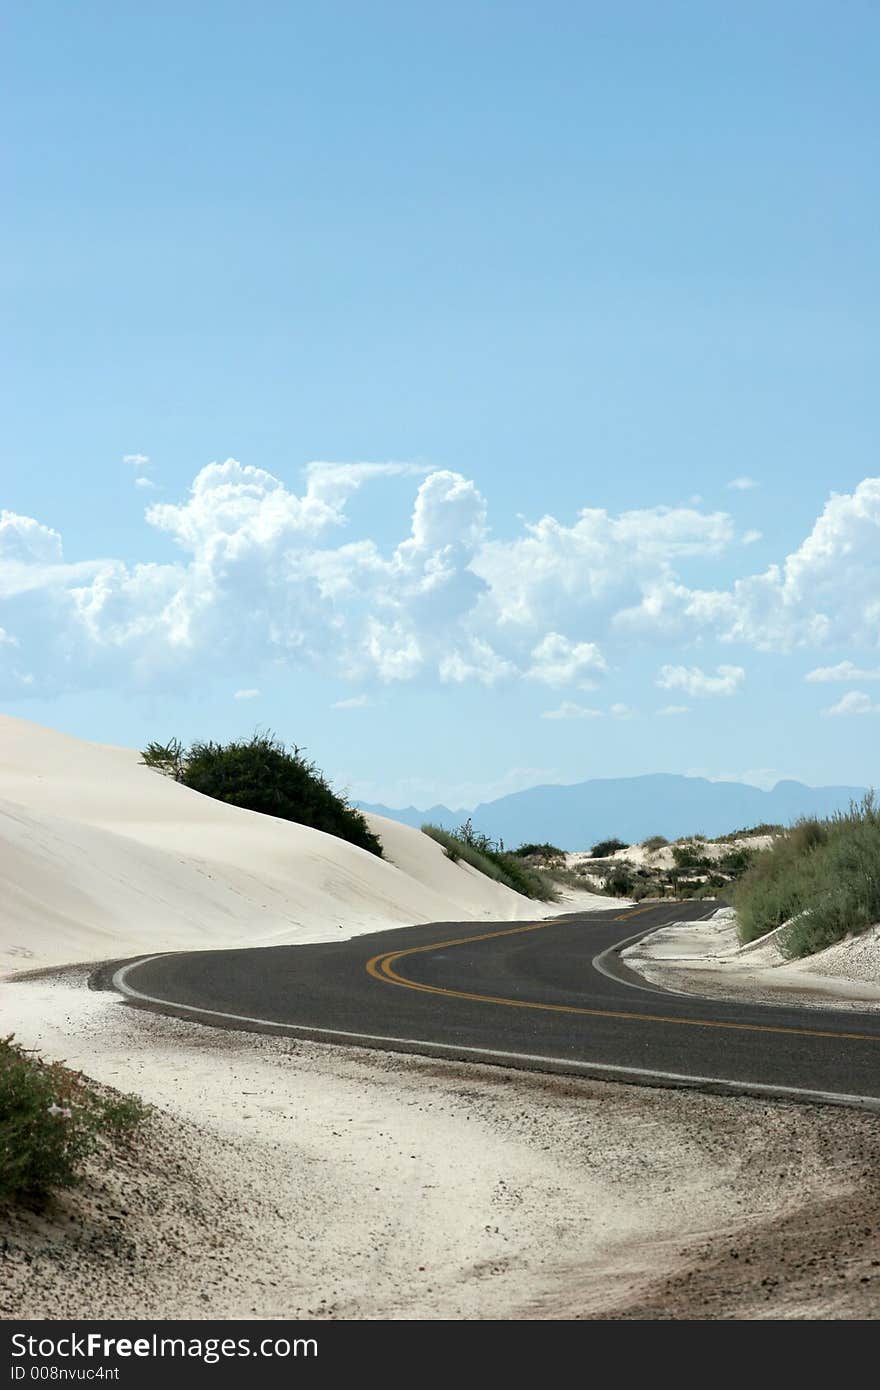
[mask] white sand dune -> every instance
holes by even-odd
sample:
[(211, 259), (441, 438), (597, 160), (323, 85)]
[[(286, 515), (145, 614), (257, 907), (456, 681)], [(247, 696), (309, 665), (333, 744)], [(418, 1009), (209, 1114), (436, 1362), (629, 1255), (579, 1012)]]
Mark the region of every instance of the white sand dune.
[(763, 1002), (785, 1001), (822, 1007), (880, 1009), (880, 924), (807, 957), (788, 961), (778, 944), (786, 924), (743, 946), (737, 936), (736, 911), (722, 907), (706, 920), (668, 924), (622, 950), (628, 964), (651, 982), (669, 988), (718, 997), (748, 998)]
[(323, 940), (391, 926), (436, 920), (519, 919), (544, 916), (550, 910), (445, 857), (441, 847), (419, 832), (384, 818), (368, 817), (385, 848), (385, 860), (321, 832), (226, 805), (189, 790), (143, 766), (134, 750), (88, 743), (19, 719), (0, 715), (0, 964), (10, 970), (102, 959), (145, 951)]

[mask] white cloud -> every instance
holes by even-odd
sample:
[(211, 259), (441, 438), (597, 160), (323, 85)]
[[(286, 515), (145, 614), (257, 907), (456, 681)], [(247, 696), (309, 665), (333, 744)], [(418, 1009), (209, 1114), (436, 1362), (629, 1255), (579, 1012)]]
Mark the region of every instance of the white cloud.
[(475, 638), (470, 640), (464, 650), (458, 648), (439, 658), (438, 669), (441, 681), (448, 683), (462, 683), (474, 679), (487, 686), (491, 686), (516, 674), (516, 668), (512, 663), (501, 658), (487, 642)]
[(135, 486), (140, 489), (146, 489), (153, 490), (156, 486), (155, 482), (151, 479), (145, 476), (139, 476), (135, 478)]
[(339, 700), (332, 703), (330, 707), (333, 709), (346, 710), (362, 708), (368, 706), (370, 702), (369, 697), (364, 693), (359, 695)]
[(741, 542), (742, 546), (749, 546), (763, 540), (763, 534), (760, 530), (750, 529), (743, 534)]
[(246, 701), (254, 699), (260, 696), (261, 692), (258, 688), (247, 688), (234, 691), (233, 699), (237, 701)]
[(690, 706), (670, 704), (662, 708), (657, 711), (658, 716), (663, 717), (675, 717), (684, 715), (690, 712)]
[(624, 703), (618, 702), (611, 705), (610, 710), (611, 715), (615, 718), (622, 719), (627, 719), (635, 717), (636, 711)]
[(807, 673), (804, 679), (809, 683), (821, 683), (863, 681), (880, 681), (880, 668), (869, 668), (859, 667), (850, 660), (846, 660), (834, 666), (816, 668)]
[(532, 678), (550, 686), (577, 686), (582, 689), (593, 689), (597, 683), (593, 677), (607, 673), (607, 664), (597, 646), (590, 642), (575, 642), (556, 632), (550, 632), (532, 650), (532, 663), (527, 673)]
[(136, 472), (140, 473), (148, 469), (151, 463), (150, 457), (141, 453), (132, 453), (123, 455), (123, 463), (132, 467)]
[(655, 684), (663, 689), (681, 689), (689, 695), (697, 697), (710, 696), (729, 696), (734, 694), (741, 686), (745, 678), (745, 671), (741, 667), (721, 665), (716, 668), (718, 674), (711, 676), (698, 667), (663, 665), (657, 677)]
[(880, 703), (875, 703), (868, 694), (860, 691), (850, 691), (842, 697), (838, 703), (822, 711), (823, 715), (827, 717), (842, 717), (880, 714)]
[(563, 701), (557, 708), (541, 712), (541, 718), (548, 720), (590, 719), (602, 717), (602, 710), (583, 706), (577, 703), (569, 701)]
[(620, 616), (630, 629), (650, 627), (669, 636), (708, 631), (724, 640), (746, 643), (758, 649), (785, 652), (794, 648), (846, 643), (869, 648), (877, 646), (880, 627), (880, 478), (865, 478), (851, 494), (832, 495), (804, 542), (780, 564), (772, 564), (765, 572), (737, 580), (729, 590), (694, 590), (663, 576), (649, 591), (650, 600)]
[(729, 481), (727, 485), (728, 490), (739, 491), (748, 491), (756, 488), (760, 485), (754, 479), (748, 476), (739, 476)]
[[(572, 696), (603, 678), (635, 642), (733, 642), (773, 651), (843, 642), (876, 650), (880, 628), (880, 479), (865, 479), (853, 493), (831, 498), (803, 543), (779, 563), (717, 590), (691, 587), (687, 570), (725, 554), (743, 555), (731, 517), (690, 507), (641, 509), (617, 514), (585, 507), (571, 523), (549, 516), (524, 524), (507, 540), (490, 534), (488, 504), (472, 480), (446, 469), (429, 472), (401, 463), (311, 464), (299, 494), (269, 472), (231, 459), (201, 468), (185, 497), (150, 502), (148, 525), (175, 541), (177, 561), (127, 564), (111, 557), (66, 563), (59, 533), (34, 518), (0, 512), (0, 589), (4, 630), (20, 643), (13, 668), (9, 645), (1, 647), (0, 682), (19, 692), (24, 671), (41, 694), (106, 685), (156, 690), (259, 667), (268, 660), (295, 668), (312, 666), (355, 687), (398, 681), (495, 684), (525, 678)], [(381, 547), (370, 536), (348, 534), (350, 498), (363, 486), (411, 485), (416, 477), (411, 524), (397, 544)], [(713, 674), (670, 660), (671, 688), (694, 694), (727, 694), (742, 683), (741, 667), (722, 666)]]

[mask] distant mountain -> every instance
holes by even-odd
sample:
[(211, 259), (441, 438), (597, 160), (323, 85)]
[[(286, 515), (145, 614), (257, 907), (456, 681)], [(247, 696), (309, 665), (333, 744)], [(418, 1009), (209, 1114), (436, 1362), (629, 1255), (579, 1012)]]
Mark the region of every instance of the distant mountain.
[(360, 802), (354, 802), (360, 810), (389, 818), (418, 829), (426, 823), (434, 824), (450, 829), (456, 828), (466, 820), (470, 812), (464, 809), (456, 811), (441, 805), (436, 805), (423, 811), (411, 806), (401, 809), (391, 809), (383, 805)]
[(583, 850), (601, 839), (617, 837), (633, 844), (657, 833), (671, 839), (698, 832), (710, 837), (761, 823), (787, 823), (806, 815), (827, 816), (864, 796), (865, 788), (840, 786), (813, 788), (795, 781), (780, 781), (769, 792), (749, 785), (668, 774), (655, 774), (629, 778), (592, 780), (572, 785), (545, 785), (510, 794), (467, 811), (436, 806), (422, 812), (411, 806), (403, 811), (361, 804), (363, 808), (416, 827), (428, 821), (454, 828), (470, 814), (476, 828), (513, 847), (521, 843), (548, 841), (568, 850)]

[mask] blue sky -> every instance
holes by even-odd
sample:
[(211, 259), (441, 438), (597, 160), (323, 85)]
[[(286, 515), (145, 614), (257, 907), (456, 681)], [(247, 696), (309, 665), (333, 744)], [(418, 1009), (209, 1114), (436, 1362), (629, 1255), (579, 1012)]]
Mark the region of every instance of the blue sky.
[(23, 6), (6, 20), (2, 253), (5, 332), (0, 549), (0, 688), (4, 710), (107, 742), (247, 734), (258, 724), (304, 745), (336, 780), (366, 800), (466, 803), (529, 783), (664, 770), (746, 778), (868, 783), (880, 781), (880, 482), (878, 478), (878, 10), (871, 4), (752, 3), (130, 5)]

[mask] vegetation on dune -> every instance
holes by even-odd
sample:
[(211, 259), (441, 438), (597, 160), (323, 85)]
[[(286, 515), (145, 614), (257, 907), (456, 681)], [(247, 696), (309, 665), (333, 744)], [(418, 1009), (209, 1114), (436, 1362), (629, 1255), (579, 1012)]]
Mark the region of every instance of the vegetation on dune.
[(722, 843), (743, 838), (772, 835), (781, 835), (787, 828), (778, 823), (761, 823), (754, 826), (738, 829), (716, 837), (711, 843)]
[(781, 835), (771, 849), (757, 856), (738, 884), (734, 896), (742, 942), (750, 942), (787, 923), (779, 937), (780, 950), (790, 958), (808, 955), (880, 921), (880, 807), (871, 792), (861, 802), (826, 819), (802, 819)]
[(454, 862), (462, 861), (494, 880), (529, 898), (545, 901), (557, 901), (558, 894), (548, 876), (504, 849), (503, 843), (475, 830), (469, 819), (454, 832), (429, 824), (422, 825), (422, 831), (442, 846), (448, 858)]
[(99, 1152), (104, 1162), (112, 1162), (114, 1154), (132, 1140), (145, 1116), (146, 1108), (137, 1098), (108, 1094), (80, 1074), (57, 1063), (50, 1064), (15, 1043), (12, 1036), (0, 1040), (0, 1206), (14, 1202), (41, 1206), (55, 1189), (69, 1188), (80, 1181), (83, 1163), (89, 1155)]
[(141, 755), (145, 764), (196, 791), (235, 806), (305, 825), (348, 841), (381, 857), (382, 843), (370, 829), (364, 815), (334, 790), (321, 772), (296, 744), (289, 748), (271, 733), (256, 733), (249, 739), (227, 743), (197, 742), (187, 749), (175, 738), (166, 744), (150, 743)]
[(643, 841), (641, 847), (650, 853), (653, 853), (662, 848), (668, 846), (669, 842), (663, 835), (655, 835), (648, 838)]
[(565, 864), (565, 853), (562, 849), (547, 842), (542, 843), (525, 843), (510, 852), (517, 857), (535, 859), (550, 864)]
[(605, 858), (613, 856), (617, 851), (629, 848), (627, 843), (617, 838), (610, 838), (596, 843), (592, 848), (590, 852), (591, 857), (596, 858)]

